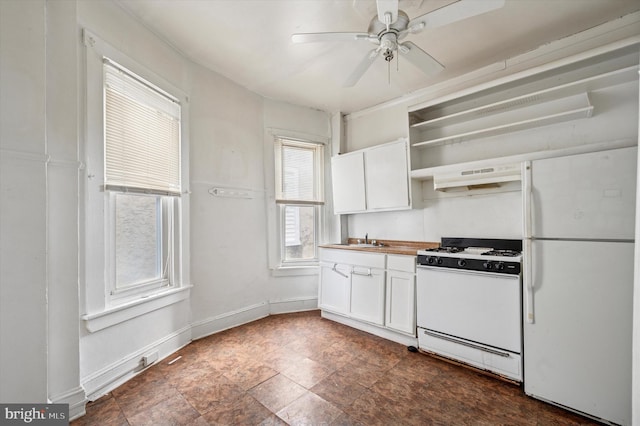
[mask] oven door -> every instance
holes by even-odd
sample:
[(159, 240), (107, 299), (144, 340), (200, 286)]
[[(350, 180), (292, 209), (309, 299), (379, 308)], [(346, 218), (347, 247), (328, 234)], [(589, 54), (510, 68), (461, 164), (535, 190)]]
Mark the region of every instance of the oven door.
[(418, 266), (417, 275), (417, 323), (418, 327), (516, 353), (521, 353), (521, 276), (486, 272), (480, 272), (424, 266)]

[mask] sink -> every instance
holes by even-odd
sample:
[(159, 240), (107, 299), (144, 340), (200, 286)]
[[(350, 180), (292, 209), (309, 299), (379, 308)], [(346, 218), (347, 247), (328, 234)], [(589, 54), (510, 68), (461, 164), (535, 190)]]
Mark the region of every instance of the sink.
[(348, 244), (349, 246), (358, 247), (382, 247), (382, 245), (381, 244), (363, 243), (358, 243), (354, 244)]

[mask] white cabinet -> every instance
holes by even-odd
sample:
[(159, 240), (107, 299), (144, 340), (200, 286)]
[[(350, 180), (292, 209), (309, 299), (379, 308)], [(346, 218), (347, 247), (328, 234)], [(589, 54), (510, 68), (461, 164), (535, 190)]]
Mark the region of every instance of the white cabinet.
[(349, 308), (350, 288), (350, 280), (351, 266), (335, 263), (328, 263), (322, 262), (320, 272), (319, 299), (319, 307), (322, 309), (342, 314), (346, 314)]
[(407, 139), (401, 139), (396, 141), (361, 150), (332, 157), (331, 161), (332, 169), (332, 182), (334, 210), (336, 214), (405, 209), (411, 208), (411, 182), (409, 176), (409, 148)]
[(387, 255), (386, 297), (385, 322), (386, 327), (415, 336), (416, 331), (415, 290), (416, 275), (415, 277), (416, 260), (415, 256), (397, 255)]
[(416, 328), (415, 294), (416, 290), (416, 257), (408, 255), (382, 254), (359, 251), (320, 248), (321, 267), (318, 305), (320, 309), (396, 332), (416, 337)]
[(331, 158), (332, 177), (332, 185), (334, 209), (334, 214), (360, 212), (366, 210), (365, 189), (365, 179), (364, 154), (361, 150), (356, 152), (335, 156)]
[(408, 147), (406, 141), (401, 140), (371, 148), (365, 151), (365, 178), (367, 210), (382, 210), (406, 208), (410, 208), (410, 187), (408, 157)]
[(321, 270), (319, 288), (319, 307), (324, 310), (345, 315), (352, 318), (383, 326), (384, 324), (385, 298), (385, 273), (386, 255), (382, 254), (320, 248)]
[(380, 325), (384, 325), (385, 299), (385, 277), (384, 270), (359, 266), (354, 266), (352, 271), (351, 280), (350, 316), (354, 318)]

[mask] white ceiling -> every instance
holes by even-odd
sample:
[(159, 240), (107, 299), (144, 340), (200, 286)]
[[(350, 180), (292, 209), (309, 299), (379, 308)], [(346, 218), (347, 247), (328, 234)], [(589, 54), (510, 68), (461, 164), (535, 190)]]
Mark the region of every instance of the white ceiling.
[[(290, 34), (310, 32), (366, 32), (372, 17), (377, 14), (375, 0), (116, 0), (149, 28), (192, 60), (263, 96), (329, 111), (354, 112), (393, 99), (431, 85), (534, 49), (555, 40), (572, 35), (639, 10), (640, 0), (507, 0), (503, 8), (448, 25), (408, 36), (404, 41), (411, 41), (442, 63), (447, 69), (430, 78), (400, 57), (400, 62), (393, 61), (390, 66), (380, 57), (354, 87), (344, 88), (343, 83), (363, 57), (375, 46), (365, 41), (292, 44)], [(449, 4), (453, 0), (399, 0), (399, 8), (413, 18)]]

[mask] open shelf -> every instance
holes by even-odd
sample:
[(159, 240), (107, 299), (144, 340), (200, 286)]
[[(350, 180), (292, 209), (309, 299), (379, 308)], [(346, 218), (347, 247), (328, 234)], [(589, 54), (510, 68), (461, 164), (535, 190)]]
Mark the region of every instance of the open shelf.
[(592, 116), (593, 110), (587, 92), (633, 81), (637, 78), (638, 65), (623, 68), (544, 89), (477, 106), (449, 103), (427, 107), (410, 113), (412, 138), (417, 141), (412, 143), (412, 147), (421, 147), (432, 146), (507, 133)]
[(470, 139), (491, 136), (557, 123), (582, 118), (587, 118), (591, 116), (593, 112), (593, 108), (587, 95), (583, 94), (585, 105), (549, 114), (540, 115), (516, 121), (509, 121), (506, 123), (470, 131), (450, 135), (415, 143), (411, 146), (416, 147), (431, 146), (448, 142), (458, 142)]

